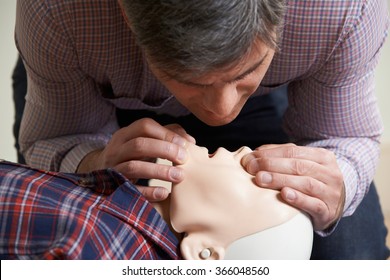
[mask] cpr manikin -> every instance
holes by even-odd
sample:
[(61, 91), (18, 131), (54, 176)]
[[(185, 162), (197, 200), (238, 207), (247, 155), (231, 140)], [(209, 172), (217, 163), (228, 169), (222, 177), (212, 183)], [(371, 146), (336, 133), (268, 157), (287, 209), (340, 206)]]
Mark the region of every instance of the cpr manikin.
[(171, 196), (170, 213), (171, 225), (176, 232), (185, 233), (180, 246), (182, 254), (185, 259), (309, 259), (312, 247), (313, 229), (309, 218), (305, 214), (281, 201), (278, 191), (261, 188), (254, 183), (254, 177), (245, 171), (240, 163), (243, 156), (252, 151), (246, 146), (233, 153), (222, 148), (218, 149), (213, 155), (209, 155), (208, 150), (190, 143), (188, 147), (189, 157), (186, 163), (179, 166), (184, 170), (184, 180), (180, 183), (172, 185)]

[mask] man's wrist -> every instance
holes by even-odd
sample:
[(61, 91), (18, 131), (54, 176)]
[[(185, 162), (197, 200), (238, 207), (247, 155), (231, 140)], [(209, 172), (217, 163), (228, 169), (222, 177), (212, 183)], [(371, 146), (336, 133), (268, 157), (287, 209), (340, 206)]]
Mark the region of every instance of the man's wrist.
[(100, 150), (96, 150), (89, 153), (81, 160), (77, 168), (77, 173), (85, 173), (100, 169), (99, 164), (101, 162), (99, 159), (100, 156), (102, 152), (102, 149), (98, 149)]
[(338, 224), (340, 220), (343, 216), (345, 202), (346, 198), (345, 183), (343, 183), (342, 191), (337, 209), (336, 210), (336, 219), (331, 223), (323, 230), (321, 231), (325, 234), (323, 236), (329, 235), (330, 234), (334, 231)]

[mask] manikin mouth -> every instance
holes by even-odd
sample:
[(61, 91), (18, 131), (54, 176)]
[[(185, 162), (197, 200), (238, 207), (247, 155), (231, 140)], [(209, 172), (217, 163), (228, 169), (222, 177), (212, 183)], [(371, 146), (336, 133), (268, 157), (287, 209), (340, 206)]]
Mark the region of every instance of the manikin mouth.
[(218, 152), (218, 150), (222, 149), (220, 148), (218, 148), (218, 149), (213, 152), (214, 153), (209, 154), (209, 158), (213, 158)]

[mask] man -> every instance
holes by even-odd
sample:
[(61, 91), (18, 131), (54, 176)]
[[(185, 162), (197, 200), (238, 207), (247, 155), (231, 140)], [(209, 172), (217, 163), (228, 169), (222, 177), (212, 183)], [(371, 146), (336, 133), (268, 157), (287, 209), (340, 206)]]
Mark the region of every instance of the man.
[[(16, 42), (27, 69), (29, 90), (20, 136), (22, 150), (29, 164), (43, 169), (83, 172), (112, 167), (134, 182), (141, 178), (180, 182), (184, 176), (179, 168), (156, 165), (153, 158), (165, 158), (177, 164), (186, 161), (186, 142), (201, 141), (200, 145), (211, 146), (215, 144), (231, 148), (247, 145), (256, 150), (242, 160), (248, 172), (255, 175), (257, 184), (262, 187), (280, 190), (284, 201), (310, 214), (316, 232), (325, 237), (335, 230), (340, 218), (352, 215), (369, 189), (378, 156), (378, 145), (382, 127), (373, 92), (373, 74), (388, 27), (385, 1), (286, 1), (126, 1), (26, 1), (17, 2)], [(369, 202), (376, 206), (372, 213), (362, 210), (376, 226), (363, 223), (370, 228), (378, 228), (380, 244), (369, 244), (368, 254), (361, 248), (353, 255), (338, 238), (318, 247), (319, 252), (328, 247), (339, 250), (315, 256), (322, 258), (387, 258), (388, 251), (381, 243), (386, 235), (374, 188)], [(287, 142), (281, 134), (270, 141), (263, 138), (264, 127), (273, 126), (262, 114), (267, 106), (259, 97), (287, 85), (289, 93), (289, 102), (284, 121), (284, 125), (290, 141), (296, 144), (262, 146), (262, 144)], [(168, 194), (164, 189), (138, 186), (149, 200), (163, 200)], [(150, 115), (149, 111), (156, 111), (158, 122), (142, 117)], [(341, 229), (343, 238), (355, 239)], [(119, 129), (117, 117), (120, 125), (129, 125)], [(220, 139), (208, 141), (217, 135)]]

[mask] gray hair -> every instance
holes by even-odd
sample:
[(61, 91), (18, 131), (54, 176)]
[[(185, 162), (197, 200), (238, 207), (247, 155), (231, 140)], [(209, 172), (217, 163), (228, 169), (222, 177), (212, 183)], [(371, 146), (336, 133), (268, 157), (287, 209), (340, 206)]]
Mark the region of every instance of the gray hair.
[(256, 40), (260, 40), (268, 46), (277, 49), (277, 41), (282, 28), (285, 9), (285, 0), (122, 0), (125, 13), (138, 42), (154, 65), (174, 77), (188, 75), (200, 76), (214, 70), (221, 69), (232, 66), (248, 55)]

